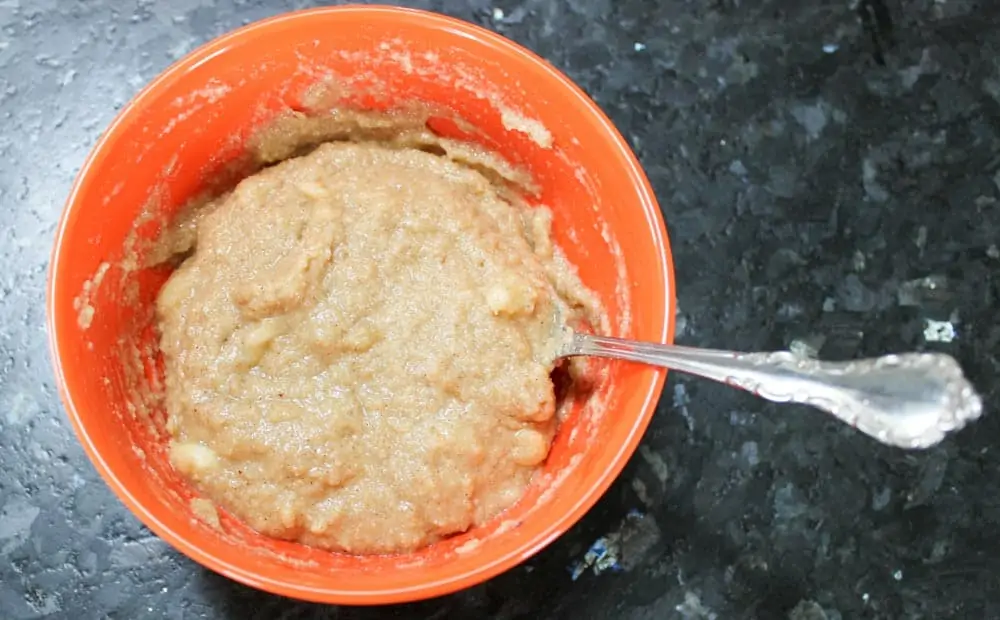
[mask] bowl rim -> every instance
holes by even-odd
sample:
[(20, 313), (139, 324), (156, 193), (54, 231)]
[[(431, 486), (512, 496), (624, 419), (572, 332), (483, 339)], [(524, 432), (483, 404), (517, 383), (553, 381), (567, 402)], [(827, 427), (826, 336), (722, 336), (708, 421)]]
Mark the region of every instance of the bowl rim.
[(132, 116), (169, 82), (229, 49), (231, 44), (274, 27), (321, 15), (376, 14), (440, 29), (465, 38), (471, 38), (519, 57), (545, 71), (546, 78), (571, 94), (584, 111), (598, 121), (628, 165), (627, 173), (643, 204), (644, 213), (659, 259), (658, 269), (664, 276), (666, 311), (659, 338), (669, 344), (674, 338), (676, 299), (672, 253), (663, 219), (651, 185), (636, 157), (611, 120), (581, 88), (546, 60), (510, 39), (468, 21), (425, 10), (379, 5), (340, 5), (287, 12), (250, 23), (204, 43), (173, 63), (141, 89), (120, 111), (92, 147), (76, 175), (59, 220), (50, 257), (46, 295), (46, 323), (50, 356), (60, 398), (74, 431), (90, 461), (112, 491), (141, 522), (162, 539), (195, 562), (237, 582), (275, 594), (321, 603), (368, 605), (410, 602), (445, 595), (483, 582), (527, 560), (575, 525), (610, 487), (636, 449), (650, 421), (663, 388), (666, 372), (657, 370), (646, 392), (641, 414), (614, 456), (612, 463), (574, 504), (560, 514), (539, 534), (510, 551), (467, 571), (402, 588), (355, 590), (305, 586), (272, 577), (215, 556), (167, 526), (131, 494), (102, 457), (91, 438), (66, 383), (61, 352), (62, 337), (55, 318), (70, 309), (56, 307), (55, 302), (66, 231), (72, 214), (78, 209), (79, 193), (94, 167), (106, 158), (105, 148), (122, 132)]

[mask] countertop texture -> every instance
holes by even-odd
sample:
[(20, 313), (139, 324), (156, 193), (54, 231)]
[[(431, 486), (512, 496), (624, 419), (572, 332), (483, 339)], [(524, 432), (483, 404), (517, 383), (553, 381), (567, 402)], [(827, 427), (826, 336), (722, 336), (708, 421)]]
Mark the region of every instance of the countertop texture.
[(442, 618), (924, 619), (1000, 617), (1000, 394), (1000, 21), (1000, 2), (955, 0), (454, 0), (411, 3), (477, 22), (528, 46), (569, 74), (606, 110), (639, 154), (661, 202), (677, 261), (678, 343), (750, 350), (792, 348), (836, 359), (914, 349), (956, 354), (985, 399), (983, 420), (930, 451), (908, 452), (886, 448), (808, 408), (769, 404), (729, 388), (673, 374), (642, 446), (616, 484), (579, 525), (529, 562), (479, 587), (438, 600), (381, 610), (326, 607), (277, 598), (231, 582), (182, 557), (140, 525), (97, 477), (69, 428), (56, 394), (47, 352), (43, 302), (47, 263), (56, 221), (74, 173), (113, 114), (146, 82), (193, 47), (241, 24), (313, 3), (248, 0), (0, 0), (0, 519), (0, 618)]

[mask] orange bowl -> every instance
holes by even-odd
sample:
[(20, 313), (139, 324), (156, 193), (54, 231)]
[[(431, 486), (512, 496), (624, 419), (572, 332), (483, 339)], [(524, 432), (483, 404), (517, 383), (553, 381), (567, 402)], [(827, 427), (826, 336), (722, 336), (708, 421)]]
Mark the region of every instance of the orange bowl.
[(664, 372), (636, 365), (610, 363), (596, 394), (567, 415), (547, 460), (523, 500), (491, 522), (412, 554), (364, 557), (333, 553), (263, 537), (220, 510), (221, 527), (207, 526), (190, 508), (195, 491), (171, 469), (165, 456), (164, 413), (153, 398), (137, 404), (161, 380), (151, 307), (166, 272), (134, 268), (137, 240), (156, 234), (161, 220), (204, 191), (242, 159), (250, 133), (285, 110), (299, 108), (309, 87), (328, 80), (346, 86), (353, 104), (382, 109), (423, 102), (467, 122), (431, 122), (436, 132), (478, 141), (530, 171), (541, 188), (539, 200), (553, 209), (555, 238), (606, 306), (613, 330), (620, 335), (661, 342), (672, 341), (674, 308), (671, 259), (663, 221), (649, 183), (626, 143), (596, 105), (567, 78), (536, 55), (487, 30), (440, 15), (398, 8), (349, 6), (296, 12), (255, 23), (208, 43), (166, 70), (125, 107), (95, 146), (80, 171), (63, 212), (52, 255), (47, 296), (48, 327), (55, 372), (67, 413), (88, 456), (115, 493), (151, 530), (200, 564), (238, 581), (271, 592), (312, 601), (345, 604), (379, 604), (431, 598), (479, 583), (527, 559), (573, 525), (600, 498), (634, 451), (650, 419), (663, 386)]

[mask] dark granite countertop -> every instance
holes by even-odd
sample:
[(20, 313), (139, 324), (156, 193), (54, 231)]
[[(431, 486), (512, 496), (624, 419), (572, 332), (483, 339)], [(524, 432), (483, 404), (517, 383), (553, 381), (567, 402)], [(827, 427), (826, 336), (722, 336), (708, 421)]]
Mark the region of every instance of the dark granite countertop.
[[(794, 347), (837, 359), (913, 348), (955, 353), (985, 397), (986, 415), (978, 424), (930, 451), (911, 453), (885, 448), (807, 408), (772, 405), (718, 385), (673, 374), (644, 444), (614, 487), (577, 527), (534, 559), (485, 585), (439, 600), (389, 609), (337, 609), (284, 600), (229, 582), (179, 555), (138, 523), (98, 478), (72, 435), (55, 393), (46, 348), (42, 289), (54, 227), (74, 171), (117, 109), (170, 62), (217, 34), (264, 16), (312, 4), (304, 1), (213, 0), (1, 0), (0, 5), (0, 261), (0, 618), (151, 618), (797, 618), (1000, 618), (1000, 423), (997, 413), (1000, 337), (1000, 2), (953, 0), (454, 0), (412, 3), (478, 22), (529, 46), (564, 70), (597, 100), (636, 148), (659, 195), (676, 256), (680, 343), (747, 350)], [(590, 565), (584, 555), (596, 540), (605, 553)]]

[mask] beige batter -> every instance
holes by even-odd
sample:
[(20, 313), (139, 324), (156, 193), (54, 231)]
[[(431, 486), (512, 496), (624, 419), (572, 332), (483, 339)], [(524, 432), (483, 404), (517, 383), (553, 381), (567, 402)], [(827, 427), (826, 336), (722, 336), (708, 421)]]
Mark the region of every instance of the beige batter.
[(559, 417), (550, 372), (565, 324), (598, 313), (597, 304), (551, 242), (547, 209), (522, 207), (479, 166), (390, 142), (332, 142), (255, 174), (181, 227), (196, 235), (196, 248), (163, 287), (156, 304), (165, 363), (172, 464), (208, 498), (264, 534), (351, 553), (388, 553), (412, 550), (486, 521), (518, 500), (546, 455)]

